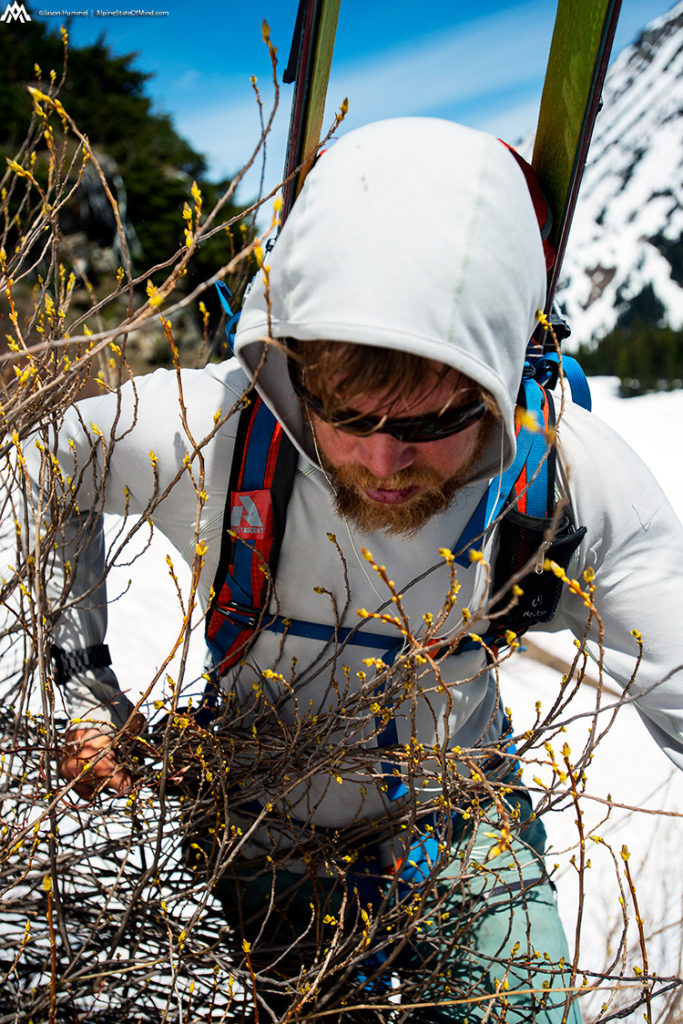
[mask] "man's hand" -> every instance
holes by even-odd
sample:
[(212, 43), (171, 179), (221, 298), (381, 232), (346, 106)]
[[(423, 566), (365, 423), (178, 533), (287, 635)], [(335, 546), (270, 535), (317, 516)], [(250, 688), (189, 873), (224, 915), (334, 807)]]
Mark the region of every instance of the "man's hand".
[[(81, 775), (86, 765), (90, 762), (91, 766), (74, 787), (77, 794), (83, 798), (89, 800), (103, 789), (109, 789), (120, 795), (127, 793), (132, 787), (134, 781), (129, 770), (117, 762), (115, 751), (116, 737), (92, 727), (70, 729), (67, 733), (60, 753), (59, 766), (60, 773), (69, 782)], [(126, 730), (130, 735), (139, 735), (145, 727), (145, 717), (137, 712)]]

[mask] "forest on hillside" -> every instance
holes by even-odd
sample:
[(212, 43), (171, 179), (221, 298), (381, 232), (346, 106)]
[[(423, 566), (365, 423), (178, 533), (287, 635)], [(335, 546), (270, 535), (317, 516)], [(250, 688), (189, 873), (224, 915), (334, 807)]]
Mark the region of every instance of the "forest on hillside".
[(654, 391), (669, 390), (683, 387), (683, 331), (667, 326), (664, 320), (664, 307), (658, 299), (651, 285), (647, 285), (628, 305), (618, 319), (614, 329), (594, 345), (584, 345), (579, 348), (577, 357), (588, 376), (610, 375), (619, 377), (621, 397), (631, 397)]
[[(228, 263), (253, 235), (253, 219), (233, 223), (240, 213), (229, 193), (230, 180), (211, 180), (205, 158), (177, 133), (169, 114), (156, 112), (146, 90), (150, 75), (138, 69), (135, 54), (115, 55), (103, 36), (90, 46), (76, 47), (67, 42), (67, 31), (55, 32), (36, 20), (23, 25), (21, 33), (0, 32), (0, 61), (4, 70), (0, 82), (0, 161), (4, 172), (0, 211), (6, 230), (5, 249), (10, 252), (25, 239), (32, 206), (41, 190), (57, 212), (58, 260), (67, 275), (76, 275), (70, 299), (71, 315), (84, 313), (115, 291), (125, 248), (134, 279), (149, 275), (133, 287), (135, 306), (144, 304), (148, 279), (158, 288), (171, 259), (184, 245), (188, 211), (197, 204), (192, 195), (201, 195), (201, 220), (223, 197), (221, 215), (222, 229), (201, 240), (174, 286), (174, 297), (186, 296)], [(222, 351), (217, 332), (221, 309), (213, 287), (202, 294), (203, 308), (195, 300), (174, 318), (174, 333), (184, 364), (198, 361), (208, 315), (212, 323), (209, 348)], [(137, 331), (128, 341), (128, 356), (136, 373), (171, 361), (171, 351), (162, 331), (154, 328)], [(33, 238), (33, 251), (15, 288), (14, 301), (25, 315), (34, 301), (32, 289), (47, 277), (49, 258)], [(20, 163), (28, 151), (35, 184), (32, 195), (25, 174), (20, 181), (6, 169), (8, 160)], [(247, 260), (229, 282), (237, 302), (255, 265)], [(112, 328), (121, 312), (121, 304), (109, 303), (98, 313), (103, 327)], [(36, 108), (36, 94), (54, 97), (62, 108), (42, 104), (42, 115)], [(84, 158), (77, 131), (86, 139), (93, 152)]]

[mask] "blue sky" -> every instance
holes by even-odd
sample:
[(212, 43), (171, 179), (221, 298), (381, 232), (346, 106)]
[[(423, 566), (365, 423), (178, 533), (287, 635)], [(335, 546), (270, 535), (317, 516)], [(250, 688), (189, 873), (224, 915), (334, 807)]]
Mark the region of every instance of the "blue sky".
[[(534, 129), (555, 11), (554, 0), (383, 0), (342, 0), (329, 93), (329, 120), (342, 99), (348, 96), (350, 105), (345, 130), (376, 119), (409, 114), (442, 116), (483, 128), (514, 142)], [(182, 0), (145, 0), (145, 10), (169, 10), (166, 17), (74, 17), (71, 35), (76, 46), (93, 41), (103, 32), (115, 53), (138, 52), (137, 67), (154, 74), (148, 87), (158, 109), (171, 114), (179, 131), (208, 159), (214, 176), (231, 175), (242, 165), (258, 135), (258, 114), (249, 78), (256, 74), (267, 104), (272, 96), (269, 61), (261, 37), (261, 21), (267, 19), (282, 69), (287, 60), (298, 0)], [(671, 6), (665, 0), (623, 0), (615, 52), (632, 41), (640, 29)], [(281, 89), (281, 106), (269, 148), (266, 182), (275, 183), (282, 167), (292, 86)], [(41, 17), (37, 12), (62, 7), (26, 3), (33, 16), (57, 27), (60, 17)], [(250, 176), (240, 194), (244, 200), (257, 189), (257, 175)], [(117, 3), (105, 0), (104, 10), (117, 10)]]

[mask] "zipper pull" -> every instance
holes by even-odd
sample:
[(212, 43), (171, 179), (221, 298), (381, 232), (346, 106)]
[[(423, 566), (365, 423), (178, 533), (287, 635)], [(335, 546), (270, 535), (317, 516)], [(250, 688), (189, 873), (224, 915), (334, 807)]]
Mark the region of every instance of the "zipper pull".
[(546, 554), (551, 545), (551, 540), (544, 540), (541, 544), (538, 551), (535, 566), (535, 571), (538, 575), (542, 573)]

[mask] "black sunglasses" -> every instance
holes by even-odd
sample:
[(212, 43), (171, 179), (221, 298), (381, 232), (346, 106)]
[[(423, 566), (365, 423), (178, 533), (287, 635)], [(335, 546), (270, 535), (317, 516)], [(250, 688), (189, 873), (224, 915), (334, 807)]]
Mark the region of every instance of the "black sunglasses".
[(365, 415), (351, 410), (343, 410), (336, 413), (331, 417), (327, 416), (322, 401), (307, 389), (293, 373), (292, 380), (295, 391), (309, 409), (321, 418), (347, 433), (359, 436), (377, 433), (387, 433), (404, 443), (424, 443), (437, 440), (457, 434), (484, 416), (488, 407), (486, 402), (482, 397), (467, 404), (447, 409), (442, 414), (431, 414), (423, 416), (390, 419)]

